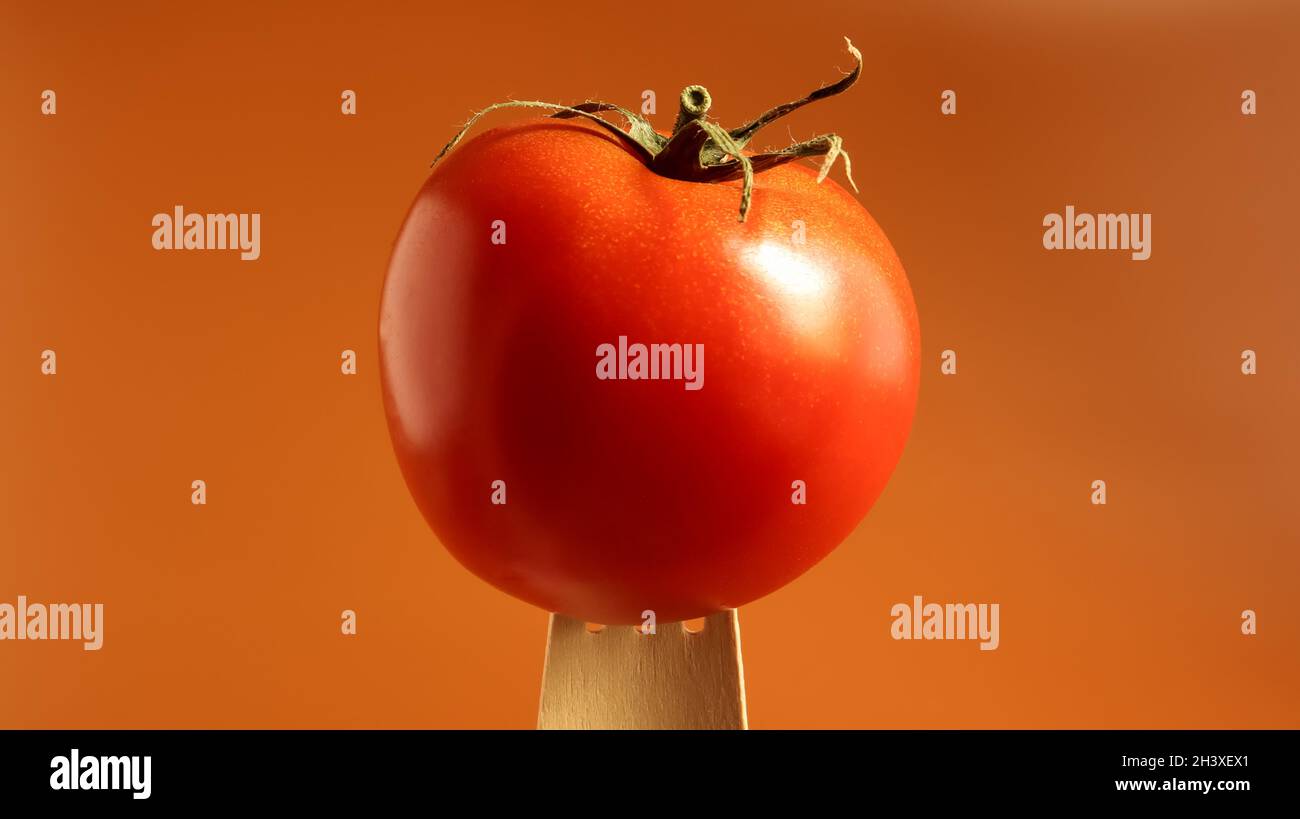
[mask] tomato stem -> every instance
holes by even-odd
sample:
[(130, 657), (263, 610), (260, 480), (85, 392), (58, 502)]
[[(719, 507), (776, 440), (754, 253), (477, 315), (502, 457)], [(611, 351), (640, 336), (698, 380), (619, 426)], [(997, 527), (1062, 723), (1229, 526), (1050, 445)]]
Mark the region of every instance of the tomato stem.
[(711, 105), (711, 97), (705, 87), (698, 85), (690, 85), (683, 89), (680, 96), (680, 106), (678, 116), (672, 132), (675, 136), (685, 125), (692, 121), (704, 119)]
[[(481, 117), (499, 108), (520, 107), (550, 109), (554, 118), (585, 118), (615, 135), (656, 174), (685, 181), (711, 183), (742, 179), (739, 221), (744, 222), (751, 204), (755, 174), (804, 157), (823, 157), (817, 181), (823, 181), (837, 158), (843, 157), (847, 181), (856, 190), (848, 154), (842, 150), (842, 139), (832, 132), (770, 152), (747, 154), (744, 148), (763, 127), (812, 102), (842, 93), (859, 79), (862, 67), (862, 55), (846, 36), (845, 43), (855, 62), (855, 67), (836, 83), (816, 89), (803, 98), (776, 106), (738, 128), (727, 131), (707, 117), (712, 101), (708, 91), (701, 85), (688, 85), (681, 93), (678, 115), (670, 137), (663, 136), (643, 117), (625, 108), (597, 100), (570, 106), (537, 101), (508, 101), (494, 104), (472, 116), (433, 161), (434, 166), (446, 155)], [(615, 111), (629, 123), (626, 131), (597, 114)]]

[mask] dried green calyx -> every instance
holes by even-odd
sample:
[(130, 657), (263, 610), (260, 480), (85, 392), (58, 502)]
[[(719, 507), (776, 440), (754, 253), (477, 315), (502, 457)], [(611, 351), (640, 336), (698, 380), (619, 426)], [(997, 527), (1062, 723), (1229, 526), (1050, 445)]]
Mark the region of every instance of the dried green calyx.
[[(706, 116), (712, 101), (706, 88), (694, 84), (681, 92), (678, 116), (670, 136), (661, 135), (645, 118), (623, 107), (599, 101), (590, 101), (571, 106), (537, 101), (509, 101), (497, 103), (475, 114), (433, 160), (434, 166), (455, 146), (481, 117), (500, 108), (525, 107), (552, 110), (554, 118), (587, 118), (618, 137), (653, 171), (665, 177), (694, 182), (716, 182), (743, 178), (738, 221), (745, 221), (752, 197), (754, 174), (800, 158), (823, 156), (818, 182), (824, 180), (837, 157), (843, 157), (846, 176), (855, 191), (848, 154), (842, 150), (842, 139), (832, 132), (775, 151), (748, 155), (743, 151), (758, 131), (768, 124), (811, 102), (844, 92), (858, 80), (862, 66), (861, 54), (846, 36), (845, 43), (856, 64), (839, 82), (819, 88), (801, 99), (777, 106), (738, 128), (726, 130)], [(617, 112), (626, 122), (626, 130), (597, 115), (604, 112)]]

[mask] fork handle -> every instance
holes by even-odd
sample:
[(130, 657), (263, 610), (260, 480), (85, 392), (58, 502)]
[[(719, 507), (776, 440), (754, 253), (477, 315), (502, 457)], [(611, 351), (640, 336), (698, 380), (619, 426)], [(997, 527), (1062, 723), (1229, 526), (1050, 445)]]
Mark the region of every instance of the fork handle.
[(682, 623), (659, 624), (654, 634), (644, 635), (637, 626), (611, 626), (593, 634), (583, 621), (551, 613), (537, 726), (542, 729), (746, 729), (747, 715), (738, 618), (735, 609), (708, 616), (700, 633), (687, 632)]

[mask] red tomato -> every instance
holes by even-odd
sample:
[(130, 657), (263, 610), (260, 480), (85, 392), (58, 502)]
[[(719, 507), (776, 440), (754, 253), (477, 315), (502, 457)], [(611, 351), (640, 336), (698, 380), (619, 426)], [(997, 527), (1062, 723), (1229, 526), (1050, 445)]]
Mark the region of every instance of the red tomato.
[[(903, 450), (913, 416), (919, 380), (917, 315), (904, 271), (882, 230), (852, 195), (807, 167), (792, 163), (757, 174), (747, 221), (736, 221), (740, 182), (698, 183), (660, 177), (613, 137), (584, 122), (545, 120), (496, 129), (460, 145), (434, 172), (419, 192), (396, 241), (383, 292), (380, 331), (384, 400), (396, 454), (412, 496), (439, 539), (466, 568), (498, 588), (542, 608), (605, 624), (640, 623), (647, 609), (666, 623), (739, 606), (778, 589), (814, 565), (849, 535), (877, 499)], [(688, 379), (598, 379), (598, 347), (625, 343), (704, 345), (702, 389), (687, 389)], [(504, 481), (506, 503), (493, 503), (495, 481)], [(801, 480), (807, 503), (794, 503)]]

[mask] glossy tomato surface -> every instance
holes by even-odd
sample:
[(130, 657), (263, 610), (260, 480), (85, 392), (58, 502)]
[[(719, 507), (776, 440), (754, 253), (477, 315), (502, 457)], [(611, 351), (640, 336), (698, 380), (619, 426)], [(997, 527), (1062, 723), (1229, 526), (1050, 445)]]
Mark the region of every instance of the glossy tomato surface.
[[(702, 184), (656, 176), (615, 138), (587, 124), (543, 120), (496, 129), (463, 143), (443, 160), (420, 191), (396, 240), (384, 287), (379, 328), (384, 400), (394, 447), (409, 490), (437, 537), (466, 568), (500, 589), (543, 608), (602, 624), (640, 623), (647, 609), (665, 623), (739, 606), (777, 589), (813, 566), (852, 532), (880, 494), (905, 445), (917, 397), (920, 340), (914, 302), (900, 262), (883, 232), (853, 196), (800, 163), (759, 173), (746, 223), (736, 221), (741, 183)], [(631, 344), (703, 344), (702, 388), (686, 389), (686, 379), (598, 379), (598, 348), (623, 336)]]

